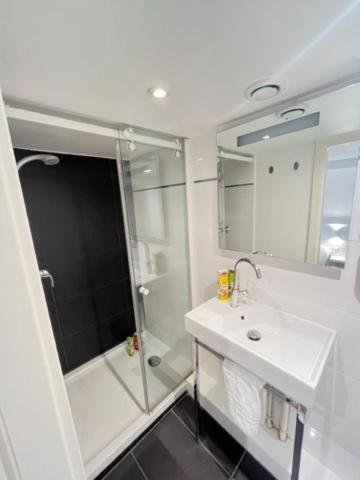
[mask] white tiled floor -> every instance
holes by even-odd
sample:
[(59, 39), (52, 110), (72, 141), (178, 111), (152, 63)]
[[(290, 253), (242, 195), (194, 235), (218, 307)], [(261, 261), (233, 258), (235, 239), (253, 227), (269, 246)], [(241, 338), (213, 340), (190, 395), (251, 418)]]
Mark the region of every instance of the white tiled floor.
[[(89, 463), (103, 450), (136, 421), (139, 417), (143, 416), (144, 400), (139, 353), (132, 357), (127, 354), (125, 344), (122, 344), (112, 350), (80, 367), (66, 376), (65, 381), (75, 424), (85, 464)], [(146, 375), (150, 407), (154, 408), (159, 402), (167, 397), (184, 379), (191, 371), (191, 362), (170, 349), (162, 342), (146, 331)], [(148, 357), (155, 354), (159, 355), (163, 361), (158, 367), (152, 368), (147, 364)]]

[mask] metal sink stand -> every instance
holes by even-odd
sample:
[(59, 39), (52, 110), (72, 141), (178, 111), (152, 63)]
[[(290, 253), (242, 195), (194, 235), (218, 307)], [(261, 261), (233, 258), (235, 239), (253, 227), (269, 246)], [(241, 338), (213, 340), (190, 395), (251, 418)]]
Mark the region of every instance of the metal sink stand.
[[(299, 480), (299, 475), (300, 465), (303, 441), (304, 428), (306, 413), (306, 407), (290, 398), (275, 388), (268, 384), (263, 387), (278, 396), (287, 402), (296, 409), (297, 413), (296, 418), (296, 424), (292, 463), (291, 480)], [(201, 342), (195, 337), (193, 337), (192, 345), (193, 347), (193, 369), (194, 387), (195, 425), (195, 432), (196, 440), (200, 441), (201, 428), (200, 407), (200, 394), (199, 355), (199, 346), (210, 352), (221, 360), (224, 360), (224, 356), (220, 354)]]

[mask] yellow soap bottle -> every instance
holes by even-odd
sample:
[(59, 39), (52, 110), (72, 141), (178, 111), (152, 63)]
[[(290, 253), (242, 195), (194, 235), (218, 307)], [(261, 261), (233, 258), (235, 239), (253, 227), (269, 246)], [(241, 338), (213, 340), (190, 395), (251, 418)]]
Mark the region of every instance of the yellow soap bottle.
[(220, 300), (225, 301), (223, 300), (228, 300), (229, 296), (229, 281), (228, 270), (220, 270), (219, 269), (217, 278), (218, 290), (217, 298)]

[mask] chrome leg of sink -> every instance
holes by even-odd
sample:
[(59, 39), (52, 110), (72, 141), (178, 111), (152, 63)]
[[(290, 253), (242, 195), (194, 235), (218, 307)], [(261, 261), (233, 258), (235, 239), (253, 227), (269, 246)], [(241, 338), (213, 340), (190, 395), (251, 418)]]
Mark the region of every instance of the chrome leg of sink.
[(292, 467), (291, 480), (299, 480), (299, 475), (301, 456), (303, 440), (304, 429), (306, 412), (306, 408), (299, 404), (297, 409), (296, 424), (295, 436), (294, 443), (293, 458)]
[(199, 375), (199, 346), (197, 338), (193, 338), (193, 363), (194, 397), (194, 407), (195, 429), (195, 436), (197, 441), (201, 440), (200, 439), (200, 404)]

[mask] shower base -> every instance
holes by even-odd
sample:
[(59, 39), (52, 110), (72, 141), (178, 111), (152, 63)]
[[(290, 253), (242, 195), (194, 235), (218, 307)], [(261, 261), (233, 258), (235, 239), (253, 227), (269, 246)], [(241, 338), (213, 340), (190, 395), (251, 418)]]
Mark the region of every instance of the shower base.
[[(150, 408), (155, 407), (150, 415), (144, 414), (144, 400), (139, 353), (132, 357), (127, 354), (125, 342), (76, 369), (65, 376), (65, 383), (88, 479), (92, 480), (140, 435), (145, 430), (180, 396), (186, 391), (186, 384), (184, 380), (191, 372), (191, 361), (175, 352), (149, 332), (146, 332), (146, 353), (145, 362), (147, 386)], [(159, 367), (150, 367), (147, 360), (151, 356), (157, 354), (163, 359)]]

